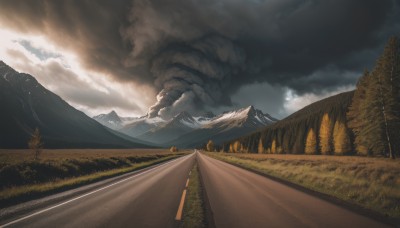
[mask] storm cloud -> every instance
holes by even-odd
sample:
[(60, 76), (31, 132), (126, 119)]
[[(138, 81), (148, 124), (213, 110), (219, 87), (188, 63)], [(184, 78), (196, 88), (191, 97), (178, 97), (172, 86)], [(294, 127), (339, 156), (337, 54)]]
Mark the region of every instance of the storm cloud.
[[(267, 83), (268, 87), (288, 88), (298, 95), (312, 93), (317, 94), (355, 84), (358, 76), (364, 69), (370, 67), (388, 37), (399, 32), (399, 6), (395, 1), (355, 0), (264, 0), (207, 0), (201, 1), (187, 0), (79, 1), (27, 1), (3, 0), (0, 4), (0, 25), (26, 33), (40, 34), (46, 36), (61, 47), (76, 52), (84, 67), (104, 74), (116, 81), (149, 86), (158, 93), (156, 103), (150, 106), (149, 112), (150, 116), (161, 115), (167, 118), (183, 110), (194, 112), (232, 105), (234, 96), (244, 86), (256, 83)], [(275, 91), (286, 91), (284, 88)], [(276, 94), (281, 98), (283, 94)]]

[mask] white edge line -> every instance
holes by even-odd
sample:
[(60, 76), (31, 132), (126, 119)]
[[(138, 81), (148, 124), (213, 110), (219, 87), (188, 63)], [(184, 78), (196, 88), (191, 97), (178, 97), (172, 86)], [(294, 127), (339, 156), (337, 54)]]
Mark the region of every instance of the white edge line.
[(64, 205), (72, 202), (85, 197), (113, 186), (131, 179), (138, 176), (142, 175), (151, 171), (162, 167), (170, 163), (179, 161), (180, 160), (186, 157), (186, 156), (179, 158), (157, 166), (142, 172), (136, 174), (127, 178), (114, 183), (101, 188), (85, 194), (56, 205), (42, 210), (26, 216), (10, 222), (6, 224), (2, 225), (0, 225), (0, 228), (6, 227), (19, 222), (35, 216), (51, 210)]

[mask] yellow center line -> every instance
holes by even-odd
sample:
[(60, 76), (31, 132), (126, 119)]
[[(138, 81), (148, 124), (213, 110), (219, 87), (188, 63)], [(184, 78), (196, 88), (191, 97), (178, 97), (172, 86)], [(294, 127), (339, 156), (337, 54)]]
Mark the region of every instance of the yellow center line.
[(180, 203), (175, 219), (176, 220), (180, 221), (182, 219), (182, 215), (184, 203), (186, 195), (186, 188), (183, 192)]
[[(186, 190), (188, 187), (189, 182), (189, 178), (188, 177), (185, 187), (185, 189), (182, 194), (181, 199), (177, 213), (175, 219), (176, 220), (180, 221), (182, 219), (183, 209), (185, 199), (186, 195)], [(189, 174), (189, 176), (191, 172), (190, 170)]]

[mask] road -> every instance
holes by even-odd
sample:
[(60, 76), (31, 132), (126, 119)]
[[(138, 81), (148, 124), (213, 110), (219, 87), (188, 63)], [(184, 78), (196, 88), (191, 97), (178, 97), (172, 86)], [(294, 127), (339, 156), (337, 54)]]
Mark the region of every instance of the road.
[(199, 153), (198, 159), (200, 170), (210, 205), (216, 227), (221, 228), (250, 227), (254, 228), (259, 227), (370, 227), (385, 227), (386, 225), (343, 208), (336, 205), (264, 177), (229, 164), (211, 158)]
[(10, 227), (177, 227), (177, 223), (174, 219), (178, 209), (183, 189), (185, 188), (186, 180), (195, 160), (195, 153), (172, 161), (144, 172), (132, 174), (133, 175), (117, 181), (106, 186), (72, 199), (34, 211), (11, 220), (14, 223), (8, 224)]

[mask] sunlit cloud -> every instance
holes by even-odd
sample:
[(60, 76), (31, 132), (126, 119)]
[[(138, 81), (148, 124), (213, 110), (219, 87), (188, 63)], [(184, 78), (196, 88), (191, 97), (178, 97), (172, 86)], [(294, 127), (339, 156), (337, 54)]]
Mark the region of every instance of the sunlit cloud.
[(154, 94), (152, 94), (152, 89), (144, 86), (137, 86), (132, 83), (126, 83), (122, 84), (103, 74), (82, 68), (79, 58), (75, 54), (57, 46), (42, 36), (35, 36), (17, 33), (4, 29), (0, 29), (0, 56), (3, 61), (18, 71), (31, 74), (45, 87), (60, 96), (76, 108), (91, 116), (101, 113), (108, 112), (113, 109), (123, 115), (130, 116), (135, 116), (142, 115), (147, 111), (148, 105), (154, 102)]

